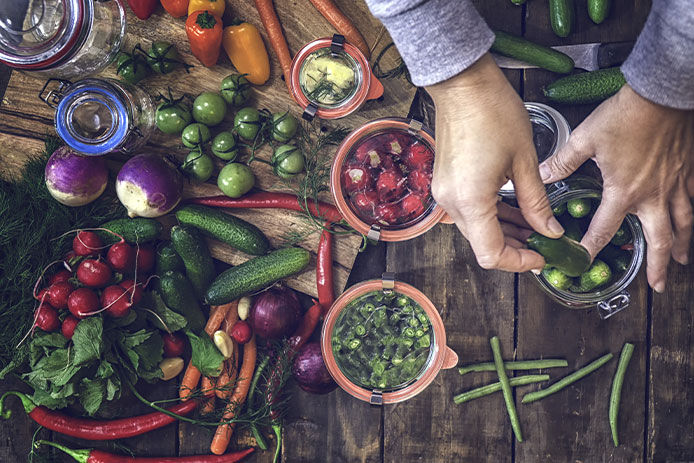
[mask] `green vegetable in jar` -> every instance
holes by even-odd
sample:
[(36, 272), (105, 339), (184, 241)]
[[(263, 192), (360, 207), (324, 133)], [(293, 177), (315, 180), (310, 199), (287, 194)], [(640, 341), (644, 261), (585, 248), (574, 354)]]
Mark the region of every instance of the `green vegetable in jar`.
[(221, 159), (228, 161), (234, 161), (238, 154), (238, 148), (235, 135), (232, 132), (226, 131), (218, 133), (212, 141), (211, 149), (214, 154)]
[(553, 214), (556, 216), (561, 216), (566, 210), (566, 203), (562, 203), (552, 208)]
[(590, 267), (587, 271), (580, 275), (580, 282), (578, 287), (572, 287), (573, 292), (588, 292), (593, 290), (608, 283), (612, 276), (612, 272), (610, 268), (606, 263), (599, 259), (595, 259)]
[(632, 240), (632, 234), (630, 229), (626, 221), (622, 221), (622, 222), (618, 230), (610, 242), (612, 244), (616, 246), (621, 246), (631, 242)]
[(572, 217), (576, 218), (580, 218), (585, 217), (591, 212), (592, 206), (591, 201), (586, 198), (578, 198), (567, 201), (567, 210)]
[(572, 279), (560, 270), (552, 267), (549, 267), (542, 270), (542, 275), (549, 284), (554, 287), (561, 290), (568, 290), (572, 283)]
[(243, 74), (233, 74), (224, 78), (221, 83), (221, 94), (227, 103), (235, 106), (239, 106), (243, 104), (248, 100), (250, 93), (250, 83)]
[(300, 85), (307, 98), (311, 101), (324, 106), (332, 106), (340, 104), (353, 94), (355, 90), (357, 77), (352, 58), (344, 52), (334, 53), (328, 47), (311, 53), (304, 61), (299, 74)]
[(189, 148), (195, 148), (209, 141), (211, 137), (210, 129), (205, 125), (201, 123), (192, 123), (184, 128), (182, 134), (182, 141), (183, 145)]

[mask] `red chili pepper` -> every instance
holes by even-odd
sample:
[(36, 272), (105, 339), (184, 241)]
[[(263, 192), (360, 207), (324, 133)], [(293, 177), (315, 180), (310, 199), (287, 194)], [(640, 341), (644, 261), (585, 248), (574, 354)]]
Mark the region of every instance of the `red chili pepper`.
[[(25, 412), (37, 423), (46, 428), (70, 436), (90, 440), (111, 440), (137, 436), (162, 427), (177, 420), (173, 417), (161, 412), (155, 412), (139, 416), (112, 420), (97, 420), (73, 417), (58, 411), (54, 411), (42, 406), (35, 405), (29, 397), (22, 393), (15, 391), (8, 391), (0, 397), (0, 414), (6, 419), (11, 416), (11, 410), (3, 410), (3, 404), (6, 396), (11, 394), (19, 397), (22, 402)], [(178, 415), (186, 415), (192, 412), (197, 405), (197, 400), (190, 400), (170, 407), (169, 411)]]
[(316, 275), (318, 299), (324, 314), (331, 307), (335, 299), (333, 279), (333, 261), (332, 257), (333, 235), (330, 229), (330, 223), (326, 223), (319, 242), (317, 256)]
[(148, 19), (153, 13), (156, 9), (157, 5), (159, 4), (159, 0), (127, 0), (127, 2), (133, 12), (139, 19), (144, 20)]
[(95, 449), (72, 449), (67, 447), (50, 441), (41, 440), (36, 443), (40, 445), (46, 444), (57, 448), (68, 454), (79, 463), (236, 463), (256, 449), (252, 447), (244, 450), (222, 455), (204, 455), (173, 457), (128, 457), (107, 452)]
[[(191, 198), (187, 202), (191, 203), (217, 207), (232, 208), (272, 208), (294, 210), (294, 211), (305, 212), (296, 195), (286, 193), (268, 192), (259, 192), (246, 195), (237, 199), (231, 198), (223, 195), (208, 197)], [(319, 202), (319, 207), (316, 207), (315, 201), (309, 200), (307, 206), (310, 212), (315, 216), (320, 217), (331, 223), (339, 222), (343, 220), (342, 216), (337, 208), (333, 205), (323, 202)]]

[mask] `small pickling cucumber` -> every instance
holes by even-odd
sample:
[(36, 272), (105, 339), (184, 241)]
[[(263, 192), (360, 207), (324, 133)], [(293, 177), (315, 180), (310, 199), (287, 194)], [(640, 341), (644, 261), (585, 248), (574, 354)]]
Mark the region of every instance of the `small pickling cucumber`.
[(572, 31), (575, 15), (574, 0), (549, 0), (549, 9), (551, 26), (556, 35), (560, 37), (567, 37)]
[(609, 13), (612, 1), (610, 0), (588, 0), (587, 3), (588, 13), (590, 18), (595, 24), (599, 24), (605, 20)]
[(615, 246), (609, 244), (598, 254), (598, 258), (606, 262), (615, 273), (623, 273), (629, 268), (632, 258), (632, 253)]
[(201, 309), (190, 281), (180, 272), (169, 271), (160, 276), (159, 286), (162, 298), (167, 306), (171, 309), (185, 317), (189, 328), (199, 334), (203, 329), (206, 323), (205, 318)]
[(617, 93), (626, 82), (624, 77), (621, 72), (619, 67), (601, 69), (590, 72), (585, 72), (564, 77), (557, 80), (545, 87), (543, 91), (545, 96), (550, 100), (554, 102), (570, 104), (584, 104), (600, 102)]
[(603, 261), (596, 258), (588, 270), (580, 275), (580, 282), (578, 286), (570, 288), (575, 292), (588, 292), (606, 284), (612, 279), (612, 272), (609, 266)]
[(549, 284), (554, 287), (561, 290), (567, 290), (573, 283), (572, 279), (560, 270), (556, 268), (551, 267), (547, 267), (542, 271), (542, 275)]
[(182, 260), (186, 270), (186, 275), (193, 287), (199, 299), (203, 298), (206, 291), (216, 274), (213, 260), (206, 242), (197, 229), (189, 226), (182, 225), (172, 227), (170, 235), (172, 245)]
[(575, 241), (580, 242), (584, 234), (584, 231), (581, 225), (580, 221), (575, 219), (570, 216), (567, 216), (566, 219), (561, 221), (563, 227), (565, 231), (565, 236)]
[[(113, 220), (100, 225), (100, 228), (104, 228), (109, 230), (122, 236), (126, 242), (133, 244), (146, 242), (155, 240), (160, 236), (162, 229), (161, 223), (154, 219), (138, 217), (136, 218), (126, 218)], [(115, 235), (104, 231), (97, 232), (106, 246), (114, 243), (120, 241)]]
[(156, 275), (162, 275), (168, 271), (172, 271), (185, 272), (185, 267), (183, 261), (174, 248), (173, 243), (167, 242), (159, 247), (156, 253)]
[(499, 54), (517, 59), (525, 62), (554, 72), (568, 74), (574, 69), (574, 62), (572, 58), (565, 54), (549, 47), (543, 46), (519, 37), (500, 31), (495, 31), (495, 40), (492, 45), (491, 50)]
[(566, 203), (564, 202), (552, 208), (553, 213), (555, 216), (559, 216), (563, 215), (566, 210)]
[(535, 232), (527, 239), (528, 247), (540, 253), (545, 259), (547, 265), (555, 267), (570, 277), (578, 277), (590, 267), (591, 257), (588, 251), (576, 241), (571, 239), (564, 235), (557, 239), (548, 238)]
[(618, 230), (613, 237), (610, 242), (612, 244), (616, 246), (621, 246), (631, 242), (632, 240), (632, 234), (630, 229), (626, 221), (623, 221), (620, 226)]
[(567, 210), (572, 217), (577, 218), (582, 218), (587, 216), (591, 212), (592, 206), (590, 199), (584, 198), (578, 198), (567, 201)]

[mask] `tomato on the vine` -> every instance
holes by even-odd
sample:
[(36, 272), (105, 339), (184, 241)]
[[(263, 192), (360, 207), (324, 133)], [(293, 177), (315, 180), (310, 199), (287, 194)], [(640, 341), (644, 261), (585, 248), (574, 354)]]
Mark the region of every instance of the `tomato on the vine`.
[(194, 148), (205, 143), (210, 140), (211, 136), (209, 128), (205, 125), (200, 123), (192, 123), (184, 128), (182, 134), (182, 141), (183, 145), (189, 148)]
[(224, 194), (233, 198), (237, 198), (248, 192), (255, 185), (255, 177), (251, 170), (247, 165), (239, 163), (229, 163), (220, 170), (218, 177), (218, 186)]
[(117, 75), (125, 82), (131, 84), (136, 84), (149, 75), (149, 68), (144, 57), (136, 53), (131, 55), (125, 52), (119, 52), (117, 59)]
[(221, 83), (221, 94), (227, 103), (237, 106), (244, 104), (248, 100), (250, 93), (250, 83), (243, 74), (233, 74), (224, 78)]
[(183, 171), (190, 177), (195, 180), (201, 182), (207, 181), (211, 176), (214, 169), (214, 165), (212, 159), (207, 155), (195, 149), (188, 154), (182, 166)]
[(228, 161), (232, 161), (235, 160), (238, 154), (238, 148), (236, 138), (232, 132), (224, 131), (216, 135), (212, 142), (211, 149), (214, 154), (221, 159)]
[(226, 114), (227, 108), (226, 102), (218, 93), (210, 92), (203, 92), (194, 100), (192, 114), (195, 120), (208, 126), (214, 126), (222, 122)]
[(260, 113), (256, 108), (246, 107), (239, 110), (235, 116), (234, 121), (234, 127), (238, 135), (245, 140), (254, 140), (260, 129)]
[(294, 116), (287, 111), (283, 113), (274, 113), (272, 119), (272, 135), (273, 139), (279, 142), (284, 143), (288, 142), (296, 134), (298, 127), (298, 121)]

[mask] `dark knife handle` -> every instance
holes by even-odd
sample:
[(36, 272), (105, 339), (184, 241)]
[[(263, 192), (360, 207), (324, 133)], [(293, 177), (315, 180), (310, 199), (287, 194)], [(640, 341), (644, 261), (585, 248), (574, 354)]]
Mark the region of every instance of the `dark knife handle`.
[(627, 41), (623, 42), (618, 42), (601, 44), (598, 49), (597, 63), (599, 68), (606, 68), (619, 65), (624, 62), (629, 55), (634, 45), (635, 41)]

